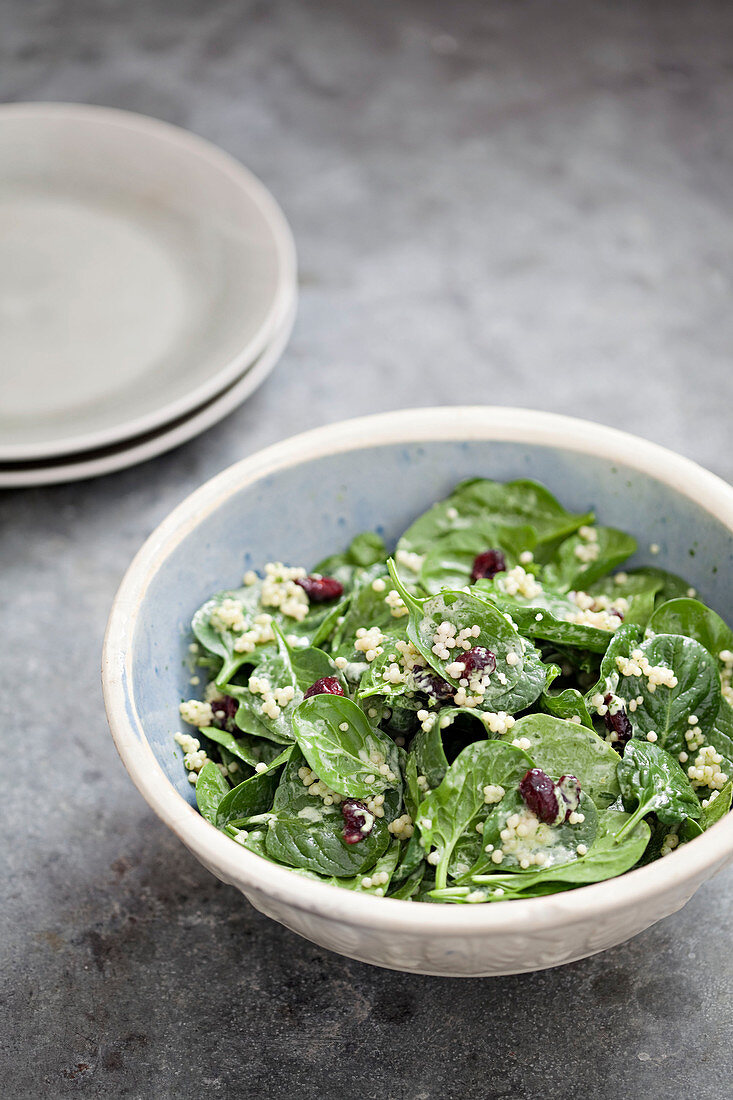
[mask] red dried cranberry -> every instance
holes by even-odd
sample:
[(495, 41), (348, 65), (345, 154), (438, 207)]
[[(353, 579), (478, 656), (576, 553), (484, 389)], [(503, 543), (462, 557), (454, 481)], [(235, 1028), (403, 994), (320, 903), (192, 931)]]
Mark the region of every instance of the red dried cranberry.
[[(613, 715), (608, 709), (603, 717), (606, 727), (613, 734), (612, 743), (622, 755), (626, 745), (633, 735), (633, 728), (624, 707), (620, 707)], [(613, 696), (609, 693), (604, 698), (604, 702), (607, 707), (613, 702)]]
[(543, 822), (547, 824), (555, 824), (565, 816), (564, 811), (559, 804), (557, 788), (551, 777), (539, 768), (532, 768), (524, 775), (519, 785), (519, 792), (527, 807)]
[(473, 673), (486, 671), (490, 674), (494, 672), (496, 668), (496, 658), (492, 651), (485, 647), (481, 646), (475, 646), (466, 652), (459, 654), (455, 657), (455, 662), (463, 664), (466, 676), (470, 677)]
[(426, 693), (435, 701), (442, 701), (452, 698), (455, 692), (454, 687), (435, 673), (425, 668), (421, 669), (417, 668), (413, 671), (414, 682), (417, 689)]
[(489, 549), (476, 556), (474, 560), (471, 576), (471, 583), (484, 578), (492, 579), (497, 573), (506, 571), (506, 560), (502, 551), (498, 549)]
[(336, 676), (322, 678), (312, 684), (304, 694), (304, 698), (307, 699), (320, 694), (329, 694), (342, 696), (345, 694), (342, 685)]
[(223, 730), (231, 730), (235, 715), (239, 705), (237, 700), (230, 696), (223, 696), (212, 701), (211, 705), (214, 716), (213, 727)]
[(375, 818), (364, 803), (355, 799), (347, 799), (341, 803), (341, 809), (343, 820), (343, 838), (347, 844), (354, 844), (361, 841), (370, 834), (374, 826)]
[(570, 775), (564, 775), (560, 777), (557, 786), (558, 792), (566, 808), (563, 821), (567, 821), (571, 814), (577, 810), (580, 804), (581, 785), (577, 777)]
[(343, 595), (343, 585), (335, 578), (324, 576), (319, 577), (309, 576), (303, 578), (298, 578), (295, 583), (305, 591), (310, 601), (317, 603), (333, 600)]

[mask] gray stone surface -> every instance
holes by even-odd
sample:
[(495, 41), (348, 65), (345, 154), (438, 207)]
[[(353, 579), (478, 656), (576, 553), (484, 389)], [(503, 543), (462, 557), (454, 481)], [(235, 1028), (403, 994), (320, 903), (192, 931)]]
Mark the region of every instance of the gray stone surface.
[(209, 434), (146, 466), (90, 483), (0, 495), (1, 719), (5, 737), (2, 920), (2, 1092), (10, 1097), (314, 1097), (465, 1098), (585, 1097), (717, 1100), (730, 1095), (733, 956), (730, 949), (731, 872), (706, 885), (683, 912), (604, 956), (541, 974), (494, 980), (451, 981), (387, 973), (329, 955), (268, 921), (202, 869), (143, 804), (117, 759), (107, 731), (97, 679), (106, 612), (126, 564), (149, 531), (188, 492), (230, 462), (292, 432), (358, 413), (412, 405), (493, 402), (567, 411), (630, 429), (688, 454), (731, 480), (730, 434), (733, 255), (733, 6), (721, 3), (456, 2), (265, 3), (242, 0), (6, 0), (0, 9), (0, 98), (90, 101), (148, 112), (199, 131), (239, 156), (272, 187), (292, 222), (300, 252), (302, 304), (293, 340), (276, 373), (247, 404)]

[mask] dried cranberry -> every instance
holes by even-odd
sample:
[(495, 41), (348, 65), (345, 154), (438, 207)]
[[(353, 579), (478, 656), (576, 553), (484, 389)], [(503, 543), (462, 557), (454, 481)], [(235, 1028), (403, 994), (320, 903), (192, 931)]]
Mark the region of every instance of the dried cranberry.
[(343, 585), (336, 578), (324, 576), (319, 577), (313, 576), (296, 579), (295, 583), (303, 589), (312, 602), (319, 603), (335, 599), (343, 595)]
[(341, 810), (344, 824), (342, 835), (346, 843), (353, 844), (360, 842), (371, 833), (376, 819), (364, 803), (355, 799), (347, 799), (341, 803)]
[(580, 804), (581, 785), (578, 779), (572, 775), (563, 775), (556, 784), (552, 778), (539, 768), (533, 768), (526, 773), (519, 785), (519, 792), (526, 805), (545, 824), (556, 825), (566, 822)]
[[(626, 745), (633, 735), (633, 728), (624, 707), (620, 707), (613, 715), (608, 709), (604, 715), (604, 722), (608, 730), (615, 735), (612, 739), (612, 744), (623, 753)], [(609, 693), (603, 699), (607, 707), (613, 702), (613, 696)]]
[(498, 549), (489, 549), (476, 556), (474, 560), (471, 576), (472, 583), (480, 579), (486, 578), (491, 579), (498, 573), (506, 570), (506, 560), (502, 551)]
[(482, 646), (474, 646), (466, 652), (459, 654), (455, 657), (455, 662), (463, 664), (466, 676), (470, 677), (473, 673), (486, 671), (490, 674), (494, 672), (496, 668), (496, 658), (493, 652), (487, 648)]
[(336, 676), (322, 678), (315, 682), (308, 688), (304, 694), (304, 698), (307, 699), (320, 694), (345, 695), (344, 690), (340, 682)]
[(560, 796), (566, 807), (563, 821), (567, 821), (571, 814), (577, 810), (580, 804), (581, 785), (578, 779), (573, 775), (562, 775), (558, 781), (557, 788)]
[(424, 668), (415, 668), (413, 672), (414, 682), (417, 689), (426, 693), (435, 701), (443, 701), (452, 698), (455, 692), (454, 687), (435, 673), (428, 669)]
[(230, 696), (223, 696), (212, 701), (211, 705), (214, 716), (213, 727), (223, 730), (231, 729), (232, 724), (239, 705), (238, 701), (234, 698)]
[(549, 824), (555, 824), (565, 816), (564, 811), (560, 806), (557, 788), (551, 777), (538, 768), (532, 768), (526, 772), (519, 785), (519, 792), (527, 807), (543, 822)]

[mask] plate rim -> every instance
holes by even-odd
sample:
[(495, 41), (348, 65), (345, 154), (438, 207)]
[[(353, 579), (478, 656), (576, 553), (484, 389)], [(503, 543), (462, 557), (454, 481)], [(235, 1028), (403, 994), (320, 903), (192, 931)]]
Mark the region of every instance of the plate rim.
[(123, 443), (111, 454), (83, 459), (68, 463), (60, 462), (52, 466), (18, 471), (0, 468), (0, 491), (57, 485), (91, 479), (117, 472), (145, 462), (180, 446), (213, 427), (247, 400), (267, 378), (281, 358), (289, 342), (297, 314), (297, 303), (293, 303), (270, 342), (253, 364), (246, 368), (241, 377), (219, 394), (173, 427), (164, 427), (153, 437), (131, 446)]
[(297, 255), (292, 231), (279, 204), (265, 184), (234, 156), (206, 138), (184, 128), (157, 118), (118, 108), (91, 104), (38, 101), (0, 104), (0, 126), (6, 118), (21, 116), (45, 118), (53, 116), (99, 122), (141, 133), (173, 144), (227, 176), (254, 200), (270, 230), (279, 270), (277, 286), (269, 308), (259, 329), (243, 348), (211, 376), (174, 401), (111, 427), (86, 432), (45, 443), (0, 443), (0, 462), (17, 462), (59, 458), (66, 455), (113, 445), (154, 430), (199, 408), (233, 384), (268, 347), (275, 336), (279, 319), (297, 304)]

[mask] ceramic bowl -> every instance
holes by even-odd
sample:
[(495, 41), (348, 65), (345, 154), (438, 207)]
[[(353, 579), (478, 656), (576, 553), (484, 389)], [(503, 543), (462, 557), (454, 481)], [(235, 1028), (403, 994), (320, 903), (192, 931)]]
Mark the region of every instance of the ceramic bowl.
[(417, 515), (461, 480), (473, 476), (539, 478), (574, 512), (594, 508), (603, 521), (634, 533), (640, 544), (639, 560), (649, 561), (649, 544), (659, 544), (654, 563), (689, 577), (704, 599), (729, 618), (733, 597), (733, 488), (690, 461), (635, 437), (590, 423), (538, 412), (501, 408), (446, 408), (403, 411), (343, 422), (303, 434), (255, 454), (218, 475), (179, 505), (146, 542), (129, 569), (114, 603), (105, 640), (103, 679), (108, 716), (116, 746), (135, 784), (154, 811), (213, 874), (238, 888), (256, 908), (319, 945), (369, 963), (400, 970), (450, 976), (487, 976), (541, 969), (575, 960), (618, 944), (682, 907), (702, 883), (733, 860), (733, 815), (658, 862), (615, 879), (552, 896), (481, 906), (426, 905), (341, 891), (265, 861), (232, 842), (200, 816), (172, 738), (179, 725), (177, 702), (191, 693), (186, 660), (190, 615), (215, 590), (238, 584), (244, 571), (274, 559), (309, 564), (345, 545), (356, 532), (374, 528), (393, 540)]

